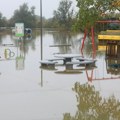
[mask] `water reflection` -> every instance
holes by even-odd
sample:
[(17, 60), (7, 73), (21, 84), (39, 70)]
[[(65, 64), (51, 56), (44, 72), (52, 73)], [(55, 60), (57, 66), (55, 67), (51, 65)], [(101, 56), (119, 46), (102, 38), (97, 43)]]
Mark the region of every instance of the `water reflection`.
[(87, 84), (89, 83), (83, 84), (83, 85), (77, 82), (76, 82), (74, 86), (73, 90), (76, 94), (77, 104), (78, 102), (77, 106), (77, 110), (75, 116), (71, 116), (70, 113), (65, 113), (64, 116), (63, 120), (119, 120), (120, 118), (120, 101), (115, 98), (114, 95), (109, 97), (110, 98), (105, 98), (101, 96), (99, 91), (96, 91), (94, 86), (92, 85)]
[(86, 74), (88, 81), (92, 82), (93, 78), (94, 69), (96, 68), (91, 68), (91, 70), (85, 69)]
[(118, 58), (106, 58), (106, 65), (107, 73), (109, 74), (116, 75), (120, 75), (120, 59)]
[(0, 47), (1, 51), (0, 54), (1, 58), (0, 60), (2, 61), (15, 60), (16, 62), (15, 61), (16, 65), (16, 70), (24, 70), (25, 64), (26, 53), (27, 55), (29, 51), (29, 49), (32, 49), (34, 52), (36, 49), (36, 44), (35, 46), (36, 37), (37, 37), (40, 35), (35, 31), (34, 30), (31, 36), (21, 38), (21, 39), (14, 36), (16, 35), (8, 33), (4, 34), (1, 34), (0, 37), (0, 43), (1, 49)]
[(53, 35), (54, 41), (54, 45), (65, 45), (67, 46), (63, 46), (59, 47), (59, 52), (62, 53), (71, 53), (72, 51), (71, 47), (74, 47), (74, 45), (72, 41), (73, 41), (73, 39), (76, 35), (77, 34), (72, 34), (68, 32), (67, 33), (65, 32), (54, 32)]
[(108, 74), (119, 75), (120, 73), (120, 58), (119, 60), (120, 56), (120, 45), (118, 44), (112, 43), (114, 44), (108, 44), (106, 47), (106, 67)]
[(25, 56), (25, 49), (24, 40), (19, 40), (18, 43), (17, 50), (16, 63), (16, 70), (23, 70), (25, 65), (24, 66)]
[[(39, 68), (40, 64), (40, 32), (38, 31), (32, 34), (32, 39), (26, 39), (20, 40), (16, 39), (12, 34), (8, 34), (1, 36), (0, 45), (0, 54), (1, 58), (0, 60), (4, 59), (4, 61), (0, 61), (0, 72), (2, 73), (0, 76), (0, 85), (1, 107), (1, 113), (0, 117), (7, 120), (21, 119), (44, 119), (48, 120), (48, 119), (52, 118), (56, 120), (61, 120), (64, 112), (64, 120), (81, 120), (85, 119), (92, 120), (96, 120), (97, 118), (101, 120), (108, 120), (106, 116), (111, 114), (111, 119), (117, 119), (119, 111), (119, 101), (116, 100), (114, 96), (107, 99), (102, 96), (95, 88), (101, 89), (105, 97), (110, 93), (115, 93), (114, 95), (119, 97), (119, 90), (120, 78), (117, 80), (111, 80), (111, 75), (115, 77), (119, 77), (119, 73), (112, 73), (120, 69), (116, 67), (116, 63), (119, 64), (119, 59), (106, 57), (106, 51), (102, 51), (98, 52), (96, 57), (97, 61), (96, 63), (96, 67), (86, 68), (80, 68), (80, 69), (76, 66), (74, 67), (80, 70), (74, 70), (74, 74), (71, 70), (69, 74), (56, 74), (56, 70), (48, 70)], [(53, 57), (55, 53), (75, 53), (80, 54), (79, 48), (81, 44), (81, 34), (77, 35), (68, 34), (50, 31), (43, 32), (43, 59), (49, 59)], [(90, 43), (86, 41), (84, 52), (84, 57), (92, 57), (92, 48)], [(72, 46), (66, 47), (50, 47), (50, 45), (57, 45), (60, 44), (69, 44)], [(56, 66), (57, 70), (65, 71), (65, 66)], [(115, 66), (114, 71), (110, 72), (107, 70), (113, 69), (113, 63)], [(84, 84), (89, 81), (90, 84), (94, 84), (94, 86), (90, 86), (89, 84)], [(95, 78), (102, 78), (101, 82), (100, 80), (95, 81)], [(108, 81), (103, 81), (105, 77), (109, 78)], [(4, 115), (9, 113), (10, 110), (11, 112), (8, 117)], [(75, 94), (77, 94), (77, 103), (76, 102)], [(75, 83), (73, 91), (71, 89)], [(78, 105), (76, 112), (76, 103)], [(83, 84), (76, 83), (77, 82), (81, 82)], [(10, 53), (13, 51), (14, 55)], [(5, 50), (7, 54), (4, 54)], [(105, 93), (107, 88), (107, 94)], [(74, 113), (76, 114), (74, 117)]]
[[(103, 44), (99, 44), (97, 50), (97, 57), (96, 55), (97, 59), (99, 56), (100, 60), (102, 60), (104, 61), (100, 63), (102, 63), (101, 66), (101, 76), (99, 76), (96, 74), (96, 70), (97, 72), (99, 68), (97, 70), (97, 68), (90, 70), (92, 71), (86, 69), (85, 72), (86, 70), (86, 74), (88, 81), (92, 81), (91, 82), (95, 80), (109, 80), (120, 79), (120, 59), (119, 61), (120, 55), (120, 45), (116, 43), (112, 42), (112, 43)], [(89, 47), (88, 43), (87, 46)], [(89, 75), (88, 72), (88, 70), (89, 71)], [(87, 53), (88, 55), (88, 52)], [(98, 65), (97, 66), (98, 68)]]

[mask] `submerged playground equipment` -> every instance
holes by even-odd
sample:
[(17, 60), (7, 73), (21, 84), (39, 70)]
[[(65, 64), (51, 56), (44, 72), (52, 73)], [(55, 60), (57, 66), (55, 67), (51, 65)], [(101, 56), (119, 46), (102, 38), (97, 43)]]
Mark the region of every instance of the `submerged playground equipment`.
[(101, 41), (120, 41), (120, 21), (118, 20), (107, 20), (103, 21), (97, 21), (97, 23), (106, 24), (107, 24), (108, 28), (107, 26), (107, 30), (105, 30), (101, 31), (98, 35), (98, 40)]

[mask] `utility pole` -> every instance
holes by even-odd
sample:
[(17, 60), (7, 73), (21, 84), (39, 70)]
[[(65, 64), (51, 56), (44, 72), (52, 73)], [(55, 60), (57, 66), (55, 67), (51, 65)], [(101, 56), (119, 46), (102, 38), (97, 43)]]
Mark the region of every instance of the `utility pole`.
[[(42, 36), (43, 38), (42, 34), (43, 36), (42, 26), (43, 28), (42, 23), (42, 0), (40, 0), (40, 37), (41, 35), (40, 40), (41, 54), (41, 61), (43, 58), (43, 41)], [(43, 72), (41, 68), (41, 87), (43, 87)]]
[(42, 43), (43, 45), (42, 36), (43, 32), (42, 29), (43, 25), (42, 27), (42, 0), (40, 0), (40, 24), (41, 22), (40, 27), (40, 31), (41, 35), (40, 33), (41, 37), (41, 61), (43, 58), (43, 47)]

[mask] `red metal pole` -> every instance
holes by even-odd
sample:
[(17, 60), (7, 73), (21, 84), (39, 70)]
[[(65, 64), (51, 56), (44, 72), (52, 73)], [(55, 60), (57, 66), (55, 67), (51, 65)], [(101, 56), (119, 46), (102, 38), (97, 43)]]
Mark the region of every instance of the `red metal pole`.
[(86, 68), (86, 73), (88, 81), (92, 82), (93, 76), (93, 70), (95, 69), (92, 69), (91, 74), (91, 76), (89, 77), (87, 69)]
[(92, 39), (92, 43), (93, 55), (93, 59), (95, 57), (96, 53), (95, 42), (94, 31), (94, 27), (91, 27), (91, 33)]
[(86, 38), (87, 34), (87, 29), (85, 29), (84, 34), (84, 36), (82, 42), (81, 52), (81, 54), (84, 47), (84, 42)]

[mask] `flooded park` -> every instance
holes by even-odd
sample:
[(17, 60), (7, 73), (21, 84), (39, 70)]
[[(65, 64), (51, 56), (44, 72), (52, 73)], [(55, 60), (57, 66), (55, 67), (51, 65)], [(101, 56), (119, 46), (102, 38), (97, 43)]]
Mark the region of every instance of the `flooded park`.
[(120, 69), (119, 50), (119, 46), (112, 44), (106, 46), (98, 43), (98, 40), (96, 40), (96, 44), (95, 59), (96, 61), (94, 66), (90, 67), (79, 66), (78, 64), (74, 64), (72, 70), (67, 70), (62, 60), (59, 60), (54, 69), (47, 68), (45, 67), (41, 68), (41, 55), (43, 60), (54, 59), (56, 55), (65, 54), (76, 54), (88, 59), (92, 59), (94, 52), (92, 49), (92, 44), (89, 38), (86, 39), (85, 44), (82, 55), (80, 51), (81, 43), (83, 37), (83, 33), (74, 34), (62, 32), (46, 30), (43, 31), (42, 44), (41, 39), (40, 31), (35, 30), (30, 38), (26, 38), (20, 39), (16, 38), (13, 34), (1, 34), (0, 37), (0, 99), (0, 119), (3, 120), (89, 120), (119, 120), (120, 118)]

